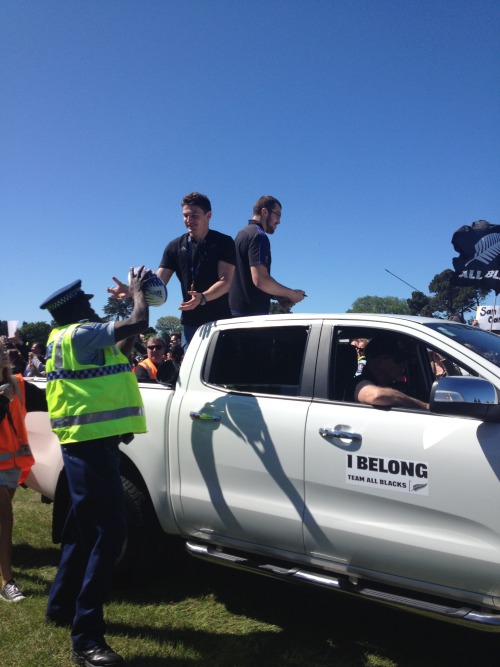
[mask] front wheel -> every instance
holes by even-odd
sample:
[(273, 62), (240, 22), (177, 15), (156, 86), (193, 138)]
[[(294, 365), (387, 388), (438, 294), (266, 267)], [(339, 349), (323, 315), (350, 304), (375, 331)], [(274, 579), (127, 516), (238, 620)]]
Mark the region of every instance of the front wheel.
[(123, 476), (121, 477), (124, 495), (125, 510), (127, 526), (127, 537), (115, 566), (115, 573), (119, 577), (129, 573), (133, 568), (137, 568), (151, 552), (151, 547), (154, 542), (154, 536), (158, 533), (146, 495), (132, 482)]

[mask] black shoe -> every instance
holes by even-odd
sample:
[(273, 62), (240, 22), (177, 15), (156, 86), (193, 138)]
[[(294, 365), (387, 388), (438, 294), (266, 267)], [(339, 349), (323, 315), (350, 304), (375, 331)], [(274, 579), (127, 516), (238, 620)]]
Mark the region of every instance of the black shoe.
[(71, 659), (75, 664), (84, 666), (85, 667), (110, 667), (123, 664), (124, 660), (121, 656), (113, 651), (107, 644), (104, 644), (90, 649), (73, 649), (71, 655)]

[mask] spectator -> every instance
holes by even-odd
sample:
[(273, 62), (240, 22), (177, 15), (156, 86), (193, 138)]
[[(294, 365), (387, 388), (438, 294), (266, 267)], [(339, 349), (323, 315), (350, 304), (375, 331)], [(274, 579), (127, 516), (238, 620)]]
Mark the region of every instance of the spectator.
[(273, 235), (281, 221), (281, 214), (282, 208), (280, 202), (272, 196), (264, 195), (258, 199), (253, 208), (253, 218), (249, 220), (248, 225), (239, 232), (235, 239), (236, 251), (236, 269), (229, 296), (229, 302), (232, 315), (236, 316), (269, 314), (271, 297), (276, 299), (284, 308), (288, 309), (305, 298), (304, 290), (287, 288), (270, 276), (271, 264), (271, 250), (268, 235)]
[(164, 360), (166, 350), (166, 346), (164, 341), (161, 337), (153, 336), (148, 339), (146, 345), (147, 353), (147, 357), (135, 365), (134, 371), (138, 381), (155, 381), (158, 367)]
[(181, 345), (172, 345), (166, 355), (166, 361), (172, 361), (177, 371), (179, 370), (184, 356), (184, 351)]
[(22, 336), (20, 335), (19, 330), (16, 329), (13, 336), (9, 338), (9, 342), (17, 349), (25, 361), (26, 363), (28, 359), (28, 350), (29, 344), (23, 340)]
[(45, 346), (41, 343), (34, 343), (29, 353), (29, 359), (24, 372), (24, 377), (45, 377)]
[(130, 269), (130, 295), (133, 300), (133, 310), (128, 319), (103, 323), (89, 304), (90, 295), (83, 293), (80, 279), (57, 291), (42, 303), (41, 308), (49, 310), (57, 326), (49, 336), (46, 368), (47, 374), (47, 399), (52, 428), (60, 440), (71, 505), (62, 536), (61, 557), (57, 573), (49, 594), (46, 616), (48, 621), (71, 626), (72, 646), (71, 658), (74, 663), (88, 667), (119, 665), (124, 659), (108, 646), (104, 638), (106, 628), (103, 616), (103, 605), (110, 586), (112, 570), (126, 540), (126, 526), (123, 491), (120, 473), (119, 442), (130, 442), (134, 433), (146, 432), (144, 409), (136, 378), (128, 362), (136, 336), (147, 328), (149, 312), (141, 286), (150, 273), (141, 268), (137, 271)]
[(181, 334), (179, 333), (172, 333), (170, 336), (170, 347), (178, 345), (181, 345)]
[(0, 370), (1, 374), (0, 399), (0, 571), (1, 579), (0, 600), (18, 603), (26, 598), (18, 587), (12, 573), (12, 538), (13, 520), (12, 501), (18, 485), (24, 481), (34, 461), (29, 445), (25, 423), (26, 411), (47, 411), (45, 392), (41, 389), (24, 381), (21, 374), (12, 374), (6, 348), (3, 341), (0, 345)]
[(354, 377), (361, 375), (366, 364), (365, 349), (368, 343), (368, 339), (364, 338), (357, 338), (350, 342), (355, 348), (357, 356), (357, 369)]
[[(13, 336), (9, 337), (5, 336), (6, 335), (1, 336), (0, 340), (4, 346), (8, 350), (17, 350), (24, 362), (24, 366), (28, 361), (28, 355), (27, 344), (25, 343), (20, 335), (18, 330), (16, 330)], [(18, 372), (22, 373), (24, 369)]]
[(12, 347), (7, 350), (7, 354), (9, 362), (10, 369), (12, 374), (15, 375), (19, 374), (23, 375), (26, 366), (26, 362), (17, 348)]
[(429, 350), (428, 353), (431, 365), (431, 368), (435, 378), (438, 379), (447, 375), (447, 370), (444, 361), (443, 357), (434, 350)]
[(354, 398), (358, 402), (381, 407), (405, 407), (428, 410), (428, 404), (407, 395), (395, 387), (396, 383), (401, 380), (404, 372), (406, 355), (404, 351), (391, 336), (380, 334), (369, 341), (365, 351), (367, 363), (355, 387)]
[[(166, 285), (174, 273), (180, 281), (183, 299), (178, 309), (182, 311), (181, 320), (183, 326), (182, 343), (185, 350), (199, 325), (215, 320), (231, 317), (228, 300), (228, 293), (233, 279), (235, 260), (234, 242), (232, 238), (209, 228), (209, 223), (212, 214), (210, 201), (207, 196), (193, 191), (181, 200), (184, 223), (188, 231), (168, 244), (164, 251), (157, 274)], [(114, 277), (117, 287), (108, 288), (108, 292), (121, 299), (128, 297), (128, 287)]]

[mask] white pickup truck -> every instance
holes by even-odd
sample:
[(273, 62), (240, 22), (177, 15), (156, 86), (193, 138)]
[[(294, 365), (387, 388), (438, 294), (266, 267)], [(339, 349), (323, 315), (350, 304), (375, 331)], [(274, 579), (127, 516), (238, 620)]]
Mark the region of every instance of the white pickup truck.
[[(201, 326), (190, 345), (177, 378), (171, 385), (141, 384), (149, 431), (122, 447), (122, 472), (129, 514), (129, 541), (126, 556), (139, 557), (135, 549), (155, 539), (155, 524), (167, 534), (184, 537), (188, 551), (198, 557), (276, 577), (318, 585), (485, 630), (500, 631), (500, 337), (480, 329), (447, 321), (397, 316), (344, 314), (340, 315), (277, 315), (221, 321)], [(431, 405), (429, 410), (401, 408), (382, 409), (354, 402), (352, 390), (357, 358), (351, 339), (391, 332), (405, 352), (405, 392)], [(67, 492), (59, 447), (49, 429), (47, 415), (35, 413), (28, 416), (29, 437), (37, 460), (27, 483), (54, 503), (53, 537), (56, 542), (67, 510)], [(430, 360), (436, 352), (448, 372), (437, 381)]]

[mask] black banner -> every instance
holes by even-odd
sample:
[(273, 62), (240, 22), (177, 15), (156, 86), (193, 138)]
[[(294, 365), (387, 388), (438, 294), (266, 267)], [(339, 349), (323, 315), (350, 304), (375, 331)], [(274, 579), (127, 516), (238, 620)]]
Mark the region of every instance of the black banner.
[(473, 286), (479, 288), (488, 288), (500, 293), (500, 225), (494, 225), (484, 220), (475, 221), (471, 226), (463, 226), (455, 232), (452, 238), (452, 243), (455, 249), (459, 253), (459, 257), (453, 258), (453, 264), (455, 272), (452, 282), (458, 286)]

